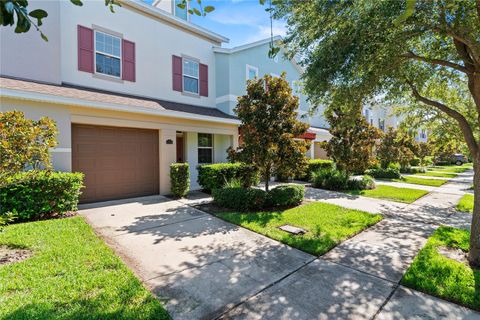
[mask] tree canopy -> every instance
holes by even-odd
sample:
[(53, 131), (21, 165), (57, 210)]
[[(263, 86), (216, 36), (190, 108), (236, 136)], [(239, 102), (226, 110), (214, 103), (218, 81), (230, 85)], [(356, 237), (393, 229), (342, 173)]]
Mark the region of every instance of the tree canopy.
[[(479, 139), (480, 123), (480, 0), (382, 1), (374, 0), (352, 1), (275, 1), (274, 14), (275, 18), (286, 18), (288, 31), (285, 41), (290, 56), (298, 56), (305, 69), (305, 89), (314, 102), (322, 102), (330, 108), (335, 108), (352, 99), (364, 101), (382, 95), (387, 99), (396, 101), (413, 99), (418, 102), (418, 108), (434, 108), (456, 121), (474, 161), (475, 176), (474, 181), (475, 194), (469, 260), (472, 265), (480, 266), (480, 144)], [(459, 103), (470, 99), (470, 104)]]
[(267, 75), (261, 78), (248, 81), (246, 95), (239, 97), (237, 106), (234, 111), (242, 122), (240, 128), (242, 140), (239, 150), (229, 150), (230, 158), (236, 160), (251, 164), (259, 170), (268, 191), (270, 177), (275, 174), (287, 177), (302, 173), (307, 164), (306, 155), (309, 145), (304, 139), (296, 139), (307, 131), (308, 125), (298, 120), (298, 111), (299, 104), (298, 97), (292, 95), (292, 91), (289, 84), (285, 79), (285, 72), (279, 78)]

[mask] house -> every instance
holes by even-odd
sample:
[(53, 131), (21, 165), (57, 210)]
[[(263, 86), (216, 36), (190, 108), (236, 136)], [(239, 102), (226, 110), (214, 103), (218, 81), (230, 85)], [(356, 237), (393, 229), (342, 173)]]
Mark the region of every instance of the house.
[[(237, 98), (246, 93), (246, 89), (247, 81), (268, 74), (279, 77), (284, 71), (286, 74), (286, 79), (290, 84), (294, 95), (299, 96), (299, 120), (309, 123), (310, 125), (306, 138), (312, 140), (312, 147), (310, 148), (308, 156), (311, 158), (326, 158), (325, 152), (320, 146), (320, 142), (329, 140), (331, 136), (327, 129), (328, 125), (323, 116), (323, 109), (319, 107), (313, 115), (309, 114), (311, 106), (302, 90), (302, 83), (300, 79), (303, 72), (302, 67), (297, 63), (295, 59), (288, 59), (284, 58), (285, 54), (280, 42), (281, 38), (278, 36), (273, 39), (269, 38), (240, 46), (232, 48), (215, 47), (214, 50), (216, 57), (216, 107), (223, 112), (230, 115), (234, 115), (234, 109), (237, 103)], [(273, 58), (269, 58), (268, 54), (271, 44), (272, 40), (275, 46), (280, 46), (280, 52)]]
[[(385, 132), (387, 131), (389, 127), (397, 129), (404, 120), (406, 118), (401, 114), (395, 114), (395, 106), (383, 104), (384, 103), (376, 103), (368, 105), (363, 108), (363, 114), (368, 122), (375, 127)], [(415, 140), (418, 142), (427, 142), (428, 138), (428, 134), (426, 129), (422, 128), (414, 129)]]
[[(82, 7), (73, 6), (69, 1), (39, 1), (30, 2), (30, 9), (43, 8), (50, 14), (42, 26), (42, 31), (48, 36), (49, 42), (43, 41), (35, 30), (22, 34), (15, 34), (12, 28), (0, 28), (1, 57), (0, 62), (0, 112), (19, 109), (29, 118), (49, 117), (56, 121), (59, 131), (57, 148), (51, 150), (53, 166), (56, 170), (85, 172), (85, 186), (81, 202), (91, 202), (156, 194), (168, 194), (170, 190), (169, 168), (171, 163), (187, 161), (190, 165), (191, 189), (197, 189), (197, 164), (227, 162), (227, 148), (238, 146), (240, 121), (231, 113), (235, 98), (245, 92), (246, 76), (255, 69), (257, 77), (263, 73), (279, 74), (284, 70), (293, 87), (298, 86), (301, 69), (294, 61), (267, 58), (268, 44), (264, 41), (233, 49), (222, 49), (222, 44), (229, 42), (227, 38), (191, 23), (187, 11), (176, 6), (179, 0), (159, 0), (150, 5), (134, 0), (117, 0), (121, 5), (111, 14), (102, 1), (85, 1)], [(311, 124), (309, 138), (328, 139), (328, 133), (320, 119), (306, 118)], [(308, 109), (305, 97), (301, 96), (301, 110), (304, 115)], [(320, 157), (322, 150), (311, 149), (310, 157)]]

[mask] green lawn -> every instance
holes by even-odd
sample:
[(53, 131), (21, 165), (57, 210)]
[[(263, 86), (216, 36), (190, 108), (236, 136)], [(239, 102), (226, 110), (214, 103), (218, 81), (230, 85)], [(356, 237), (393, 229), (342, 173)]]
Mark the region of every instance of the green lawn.
[(402, 284), (427, 293), (436, 296), (479, 310), (480, 308), (480, 270), (473, 270), (465, 263), (448, 258), (438, 252), (438, 248), (447, 247), (461, 250), (467, 252), (469, 248), (469, 239), (470, 235), (468, 231), (443, 226), (437, 229), (434, 234), (430, 237), (424, 248), (418, 254), (402, 279)]
[(416, 173), (413, 175), (426, 176), (438, 177), (449, 178), (453, 178), (457, 177), (457, 174), (449, 172), (442, 172), (428, 171), (424, 173)]
[(471, 194), (465, 194), (460, 200), (456, 207), (457, 209), (458, 210), (464, 212), (469, 212), (473, 213), (474, 201), (474, 196)]
[(400, 182), (421, 185), (438, 187), (441, 186), (447, 182), (448, 182), (448, 180), (438, 179), (432, 179), (422, 178), (411, 176), (405, 176), (400, 179), (391, 179), (388, 181)]
[[(332, 249), (335, 245), (348, 238), (360, 232), (364, 229), (376, 223), (382, 219), (382, 215), (375, 215), (356, 210), (353, 210), (330, 204), (314, 202), (283, 211), (242, 213), (232, 212), (224, 212), (216, 213), (216, 215), (225, 220), (256, 232), (311, 254), (316, 255), (321, 255)], [(293, 235), (277, 228), (286, 224), (292, 225), (304, 229), (308, 231), (303, 235)]]
[(375, 189), (371, 190), (350, 190), (345, 192), (352, 195), (359, 195), (367, 197), (377, 198), (387, 200), (395, 201), (405, 203), (411, 203), (428, 193), (428, 191), (415, 189), (405, 188), (400, 188), (391, 186), (383, 185), (377, 185)]
[(170, 319), (160, 303), (141, 283), (113, 252), (95, 234), (89, 225), (80, 217), (68, 218), (10, 225), (0, 235), (0, 244), (31, 249), (34, 255), (28, 259), (18, 263), (0, 266), (0, 319)]
[(471, 166), (466, 165), (458, 166), (455, 165), (451, 166), (433, 166), (428, 168), (427, 170), (432, 171), (437, 171), (453, 173), (462, 173), (472, 168)]

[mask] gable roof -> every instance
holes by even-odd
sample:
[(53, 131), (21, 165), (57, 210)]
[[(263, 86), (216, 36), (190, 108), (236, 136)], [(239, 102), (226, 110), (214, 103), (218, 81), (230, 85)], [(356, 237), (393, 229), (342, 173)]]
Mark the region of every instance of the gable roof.
[[(242, 51), (261, 46), (268, 44), (272, 41), (271, 37), (264, 39), (235, 47), (231, 48), (214, 47), (213, 50), (216, 53), (233, 54)], [(300, 74), (304, 74), (304, 70), (300, 65), (295, 57), (289, 60), (299, 72)], [(283, 48), (282, 41), (283, 40), (281, 36), (273, 36), (273, 42)]]
[(223, 112), (218, 109), (175, 102), (131, 95), (85, 87), (62, 83), (61, 85), (43, 83), (34, 81), (0, 76), (0, 97), (7, 97), (46, 102), (74, 105), (105, 109), (172, 117), (184, 118), (226, 123), (238, 124), (239, 120), (235, 117)]

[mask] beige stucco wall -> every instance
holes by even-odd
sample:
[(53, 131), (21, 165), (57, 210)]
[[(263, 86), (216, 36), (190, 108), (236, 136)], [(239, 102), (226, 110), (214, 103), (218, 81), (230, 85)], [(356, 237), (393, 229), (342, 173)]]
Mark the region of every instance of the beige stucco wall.
[[(41, 28), (42, 32), (48, 37), (48, 42), (41, 39), (40, 34), (32, 25), (29, 32), (20, 34), (14, 32), (15, 26), (4, 27), (0, 27), (0, 74), (3, 75), (54, 83), (60, 83), (61, 48), (60, 41), (60, 1), (54, 1), (37, 0), (29, 2), (29, 10), (41, 8), (48, 12), (48, 17), (44, 19)], [(70, 2), (70, 6), (74, 7)]]
[[(39, 102), (1, 97), (0, 102), (0, 111), (19, 110), (24, 112), (27, 118), (36, 119), (46, 115), (56, 121), (59, 132), (57, 149), (52, 151), (52, 160), (54, 168), (61, 171), (71, 171), (71, 123), (78, 123), (111, 126), (143, 128), (159, 130), (159, 141), (160, 157), (159, 161), (160, 187), (160, 194), (168, 194), (170, 190), (169, 165), (176, 161), (176, 131), (182, 131), (186, 133), (185, 150), (186, 160), (190, 163), (192, 189), (199, 188), (196, 182), (198, 161), (197, 150), (197, 132), (214, 134), (214, 158), (215, 162), (226, 162), (226, 150), (237, 135), (238, 130), (236, 125), (156, 116), (146, 115), (124, 112), (110, 111)], [(170, 138), (174, 144), (166, 143)]]

